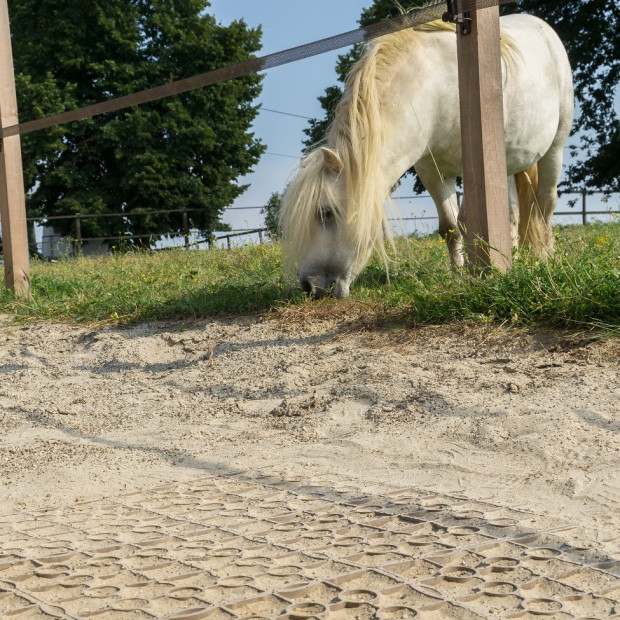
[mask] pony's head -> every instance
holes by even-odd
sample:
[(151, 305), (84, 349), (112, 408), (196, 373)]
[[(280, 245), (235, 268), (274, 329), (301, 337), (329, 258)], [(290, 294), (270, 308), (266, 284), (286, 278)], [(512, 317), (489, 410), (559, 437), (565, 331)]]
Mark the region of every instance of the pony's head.
[(352, 190), (351, 170), (347, 170), (346, 158), (331, 148), (321, 147), (309, 153), (305, 158), (298, 174), (289, 185), (283, 197), (280, 222), (282, 231), (285, 260), (290, 270), (298, 270), (300, 285), (310, 296), (319, 297), (330, 295), (339, 298), (348, 296), (351, 283), (366, 264), (374, 248), (383, 237), (383, 209), (363, 209), (357, 192)]
[(285, 255), (289, 268), (298, 269), (301, 287), (314, 296), (332, 295), (346, 298), (352, 282), (365, 265), (375, 247), (387, 264), (383, 238), (390, 235), (383, 205), (395, 180), (385, 168), (384, 145), (385, 128), (381, 108), (387, 70), (394, 56), (393, 46), (383, 38), (383, 43), (375, 41), (363, 58), (353, 68), (348, 77), (344, 94), (336, 109), (324, 146), (317, 147), (306, 156), (297, 175), (289, 185), (283, 198), (280, 218)]

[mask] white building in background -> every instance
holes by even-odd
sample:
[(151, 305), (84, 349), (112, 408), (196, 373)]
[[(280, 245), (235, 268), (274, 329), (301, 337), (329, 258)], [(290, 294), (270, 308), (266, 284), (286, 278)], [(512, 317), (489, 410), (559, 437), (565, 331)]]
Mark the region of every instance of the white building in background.
[[(54, 259), (63, 258), (74, 255), (76, 251), (76, 242), (70, 238), (63, 235), (52, 226), (46, 225), (38, 227), (41, 233), (40, 248), (41, 253), (46, 257)], [(107, 244), (103, 241), (85, 241), (82, 245), (82, 255), (87, 256), (100, 256), (110, 253)]]

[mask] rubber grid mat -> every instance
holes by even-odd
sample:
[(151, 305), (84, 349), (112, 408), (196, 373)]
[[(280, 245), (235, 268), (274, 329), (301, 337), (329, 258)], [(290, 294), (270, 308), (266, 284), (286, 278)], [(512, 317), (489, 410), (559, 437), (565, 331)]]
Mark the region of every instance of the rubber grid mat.
[(465, 620), (483, 618), (612, 618), (620, 614), (620, 564), (579, 540), (576, 528), (551, 528), (543, 516), (501, 508), (485, 502), (409, 489), (355, 497), (352, 486), (336, 489), (294, 480), (234, 476), (215, 476), (71, 506), (0, 517), (0, 616), (8, 619), (71, 618), (114, 619), (173, 618), (180, 620), (251, 618), (408, 618)]

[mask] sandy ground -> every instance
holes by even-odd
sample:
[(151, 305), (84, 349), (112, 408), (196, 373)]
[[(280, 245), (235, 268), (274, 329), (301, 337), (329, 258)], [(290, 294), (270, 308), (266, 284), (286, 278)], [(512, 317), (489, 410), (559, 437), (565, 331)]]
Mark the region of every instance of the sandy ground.
[(620, 550), (620, 371), (620, 340), (597, 340), (586, 334), (508, 331), (500, 328), (459, 326), (412, 329), (369, 329), (359, 308), (345, 305), (338, 312), (302, 311), (265, 317), (150, 324), (126, 327), (92, 328), (53, 324), (0, 326), (0, 514), (60, 505), (207, 475), (248, 469), (318, 478), (324, 484), (343, 476), (359, 481), (360, 489), (384, 484), (459, 494), (533, 512), (583, 527), (583, 536), (613, 555)]

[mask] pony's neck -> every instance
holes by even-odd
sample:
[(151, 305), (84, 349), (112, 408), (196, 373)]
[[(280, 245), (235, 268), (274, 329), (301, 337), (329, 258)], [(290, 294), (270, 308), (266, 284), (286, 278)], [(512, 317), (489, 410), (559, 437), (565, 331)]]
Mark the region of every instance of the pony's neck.
[(409, 73), (396, 69), (391, 92), (397, 93), (398, 100), (383, 101), (381, 112), (383, 120), (381, 154), (378, 159), (385, 179), (390, 188), (417, 162), (434, 150), (433, 142), (435, 138), (435, 111), (429, 108), (425, 90), (419, 80), (403, 73)]
[(375, 117), (370, 119), (357, 117), (349, 112), (346, 123), (339, 119), (339, 123), (333, 126), (327, 137), (326, 145), (341, 155), (344, 162), (342, 170), (349, 183), (349, 191), (364, 197), (360, 202), (370, 197), (383, 200), (388, 197), (392, 189), (401, 177), (420, 159), (430, 150), (426, 132), (421, 127), (415, 109), (417, 97), (414, 92), (409, 94), (409, 101), (399, 109), (383, 101), (375, 109)]

